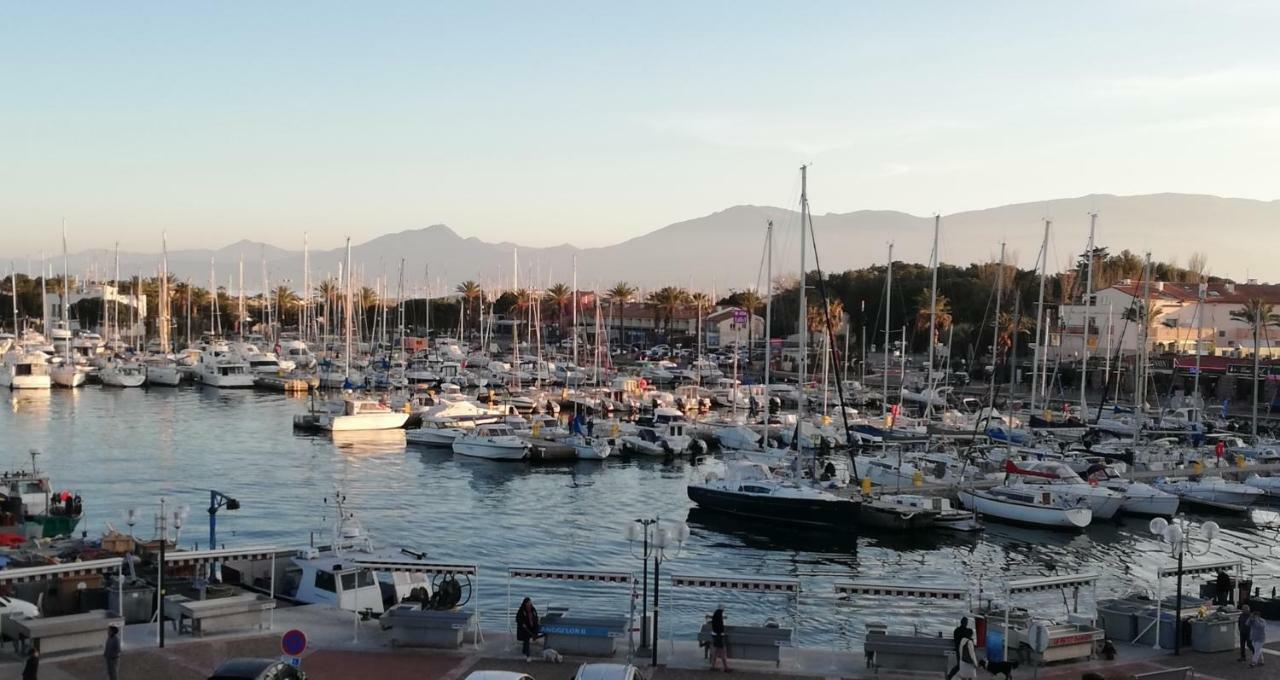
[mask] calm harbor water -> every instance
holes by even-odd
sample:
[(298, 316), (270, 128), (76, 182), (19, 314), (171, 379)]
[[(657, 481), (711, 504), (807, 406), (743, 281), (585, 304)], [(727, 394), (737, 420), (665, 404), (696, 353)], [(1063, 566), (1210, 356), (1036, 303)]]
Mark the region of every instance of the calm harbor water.
[[(692, 509), (684, 489), (693, 472), (683, 463), (637, 460), (533, 466), (458, 458), (443, 450), (406, 445), (401, 432), (335, 438), (297, 435), (291, 431), (291, 416), (305, 409), (305, 401), (276, 394), (195, 387), (117, 390), (88, 386), (75, 391), (9, 395), (0, 416), (0, 467), (26, 467), (31, 448), (43, 452), (38, 463), (52, 475), (55, 487), (77, 490), (87, 499), (85, 529), (98, 536), (111, 524), (124, 532), (127, 509), (139, 508), (138, 536), (148, 537), (160, 495), (193, 508), (181, 543), (206, 545), (208, 490), (212, 487), (242, 500), (242, 510), (219, 513), (219, 541), (227, 544), (303, 546), (313, 530), (320, 541), (328, 535), (324, 498), (340, 488), (376, 542), (417, 547), (437, 559), (479, 564), (478, 590), (486, 627), (506, 626), (507, 567), (528, 566), (635, 571), (642, 567), (623, 535), (626, 524), (636, 518), (657, 516), (688, 521), (693, 535), (681, 553), (662, 564), (663, 635), (690, 633), (716, 604), (724, 602), (732, 619), (742, 623), (797, 619), (800, 643), (821, 647), (857, 646), (866, 621), (949, 630), (963, 604), (868, 598), (841, 601), (832, 593), (835, 582), (852, 580), (967, 587), (998, 594), (1007, 579), (1090, 571), (1099, 573), (1098, 597), (1154, 587), (1154, 569), (1168, 559), (1139, 518), (1093, 526), (1086, 534), (1062, 534), (994, 525), (979, 537), (944, 533), (916, 538), (874, 535), (851, 537), (727, 519)], [(1280, 582), (1279, 514), (1257, 509), (1246, 519), (1217, 518), (1225, 533), (1202, 560), (1239, 558), (1266, 590)], [(513, 581), (512, 596), (533, 595), (539, 606), (564, 605), (579, 611), (624, 612), (631, 606), (622, 586), (587, 587), (550, 582)], [(672, 588), (669, 574), (794, 577), (800, 579), (803, 593), (792, 610), (783, 596)], [(1054, 615), (1064, 611), (1061, 593), (1024, 598), (1017, 602)], [(1081, 609), (1092, 609), (1092, 597), (1082, 593)]]

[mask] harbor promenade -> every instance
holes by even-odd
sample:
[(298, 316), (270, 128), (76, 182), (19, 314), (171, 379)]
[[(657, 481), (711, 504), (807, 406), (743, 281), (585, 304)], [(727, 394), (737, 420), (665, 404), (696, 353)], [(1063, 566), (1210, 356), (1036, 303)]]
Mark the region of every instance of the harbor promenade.
[[(234, 657), (280, 657), (280, 635), (293, 628), (305, 631), (309, 645), (300, 662), (310, 680), (341, 680), (367, 678), (382, 680), (459, 680), (478, 670), (507, 670), (525, 673), (538, 680), (567, 680), (581, 662), (600, 661), (627, 662), (625, 645), (614, 659), (565, 658), (561, 664), (523, 658), (516, 643), (503, 631), (485, 631), (479, 644), (470, 641), (457, 651), (393, 648), (375, 620), (357, 623), (350, 614), (315, 605), (279, 609), (272, 629), (195, 638), (170, 634), (163, 649), (158, 648), (154, 623), (127, 626), (121, 668), (121, 679), (204, 680), (221, 661)], [(1251, 668), (1237, 661), (1237, 652), (1197, 653), (1185, 648), (1181, 655), (1144, 646), (1117, 644), (1117, 659), (1032, 667), (1025, 664), (1014, 672), (1015, 680), (1074, 680), (1091, 671), (1113, 679), (1190, 666), (1196, 678), (1215, 680), (1273, 679), (1280, 668), (1280, 625), (1271, 622), (1264, 668)], [(735, 662), (733, 676), (751, 678), (865, 678), (906, 679), (935, 677), (926, 673), (873, 673), (866, 665), (860, 650), (805, 648), (784, 650), (782, 663)], [(703, 653), (694, 642), (663, 640), (659, 646), (659, 667), (650, 668), (648, 653), (640, 653), (632, 661), (649, 680), (687, 680), (723, 676), (708, 669)], [(94, 680), (105, 677), (100, 652), (90, 652), (69, 656), (49, 656), (41, 665), (41, 680)], [(0, 663), (0, 678), (19, 678), (21, 663), (7, 647)], [(984, 671), (979, 671), (979, 678), (992, 678)]]

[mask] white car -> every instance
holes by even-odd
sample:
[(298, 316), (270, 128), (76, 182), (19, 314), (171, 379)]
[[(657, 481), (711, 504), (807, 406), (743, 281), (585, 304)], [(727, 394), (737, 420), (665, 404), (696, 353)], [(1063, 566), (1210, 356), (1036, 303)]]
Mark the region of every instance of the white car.
[(638, 668), (633, 665), (627, 664), (603, 663), (585, 663), (579, 667), (573, 680), (645, 680), (644, 676), (640, 673)]
[(520, 672), (493, 670), (482, 670), (472, 672), (466, 676), (465, 680), (535, 680), (532, 676)]

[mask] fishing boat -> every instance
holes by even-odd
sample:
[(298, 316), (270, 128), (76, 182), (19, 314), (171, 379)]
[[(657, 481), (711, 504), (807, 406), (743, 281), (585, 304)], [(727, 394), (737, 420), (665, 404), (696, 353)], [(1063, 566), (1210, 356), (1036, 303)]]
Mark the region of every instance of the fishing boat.
[(389, 430), (402, 428), (410, 415), (402, 411), (394, 411), (385, 403), (375, 400), (350, 397), (343, 399), (341, 412), (322, 413), (318, 415), (317, 424), (322, 429), (330, 431), (364, 431)]
[(807, 485), (776, 477), (766, 465), (744, 461), (727, 461), (723, 478), (715, 472), (708, 472), (703, 482), (688, 484), (687, 491), (688, 498), (703, 509), (735, 515), (785, 523), (831, 526), (852, 530), (856, 525), (862, 503)]
[(1092, 510), (1083, 498), (1066, 496), (1047, 489), (1014, 488), (1005, 486), (987, 490), (973, 489), (962, 489), (957, 493), (963, 507), (974, 511), (981, 517), (996, 519), (1005, 522), (1043, 528), (1074, 530), (1088, 527), (1092, 520)]
[(50, 538), (70, 535), (78, 525), (83, 515), (83, 505), (80, 495), (67, 491), (54, 492), (47, 474), (40, 471), (36, 464), (37, 451), (31, 451), (32, 466), (30, 470), (19, 469), (0, 474), (0, 495), (4, 500), (0, 504), (0, 534), (14, 534), (34, 538)]
[(468, 431), (453, 441), (452, 448), (455, 454), (494, 460), (524, 460), (528, 455), (530, 444), (516, 434), (509, 426), (502, 424), (485, 424)]
[(7, 387), (14, 390), (22, 389), (49, 390), (52, 386), (52, 380), (49, 370), (48, 358), (43, 352), (27, 351), (15, 344), (9, 351), (4, 354), (3, 361), (0, 365), (0, 387)]

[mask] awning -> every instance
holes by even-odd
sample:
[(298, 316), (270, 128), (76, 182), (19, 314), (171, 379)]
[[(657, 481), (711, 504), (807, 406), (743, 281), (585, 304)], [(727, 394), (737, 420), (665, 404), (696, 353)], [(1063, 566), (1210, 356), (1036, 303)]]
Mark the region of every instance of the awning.
[(793, 579), (771, 578), (750, 578), (728, 577), (673, 575), (672, 580), (673, 586), (727, 589), (760, 592), (779, 592), (792, 594), (800, 592), (800, 581)]
[(170, 566), (180, 566), (206, 564), (213, 562), (225, 562), (239, 560), (268, 560), (280, 553), (280, 549), (269, 546), (258, 546), (242, 548), (230, 548), (207, 550), (166, 552), (165, 563)]
[(477, 565), (435, 563), (412, 560), (402, 560), (373, 558), (354, 561), (356, 566), (377, 571), (390, 572), (425, 573), (456, 575), (465, 575), (472, 576), (477, 574)]
[[(1225, 561), (1195, 563), (1191, 564), (1184, 563), (1180, 572), (1184, 575), (1198, 575), (1236, 570), (1243, 563), (1239, 560), (1223, 560)], [(1167, 567), (1163, 567), (1158, 570), (1158, 577), (1161, 578), (1178, 576), (1179, 570), (1177, 564)]]
[(121, 557), (32, 567), (16, 568), (0, 570), (0, 583), (22, 583), (46, 580), (52, 578), (84, 576), (119, 572), (122, 568), (123, 561)]
[(1085, 573), (1014, 581), (1007, 583), (1007, 594), (1012, 595), (1035, 592), (1055, 591), (1074, 588), (1095, 583), (1099, 575), (1095, 573)]
[(526, 578), (552, 580), (615, 583), (630, 583), (635, 579), (631, 573), (623, 572), (570, 570), (539, 568), (510, 568), (508, 572), (510, 578)]
[(835, 588), (836, 593), (840, 595), (856, 595), (902, 597), (926, 599), (957, 600), (965, 599), (970, 592), (964, 588), (949, 588), (912, 586), (875, 583), (858, 582), (856, 583), (836, 583)]

